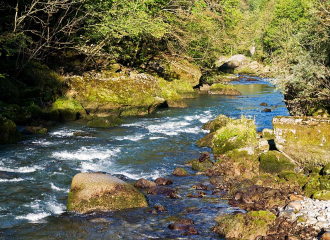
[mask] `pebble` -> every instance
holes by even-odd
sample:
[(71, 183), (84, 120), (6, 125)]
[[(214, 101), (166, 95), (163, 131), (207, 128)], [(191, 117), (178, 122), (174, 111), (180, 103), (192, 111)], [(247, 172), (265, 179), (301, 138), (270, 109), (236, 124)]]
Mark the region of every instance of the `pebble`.
[(287, 207), (294, 209), (295, 211), (303, 209), (302, 208), (302, 206), (301, 201), (292, 201), (294, 202), (290, 202)]
[(299, 222), (299, 225), (307, 227), (308, 226), (315, 226), (315, 227), (323, 230), (328, 233), (326, 237), (323, 233), (321, 239), (330, 239), (330, 201), (326, 201), (308, 198), (304, 198), (303, 196), (293, 194), (288, 197), (291, 201), (284, 209), (278, 208), (279, 216), (284, 217), (292, 221), (298, 218), (298, 217), (305, 220), (306, 218), (306, 221)]

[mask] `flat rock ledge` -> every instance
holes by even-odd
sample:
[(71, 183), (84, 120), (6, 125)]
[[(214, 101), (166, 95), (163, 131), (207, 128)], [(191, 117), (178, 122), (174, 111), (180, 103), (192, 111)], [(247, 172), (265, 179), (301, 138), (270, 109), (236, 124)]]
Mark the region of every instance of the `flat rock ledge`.
[(145, 196), (137, 189), (125, 182), (113, 176), (102, 173), (80, 173), (75, 175), (73, 179), (68, 197), (67, 210), (82, 213), (86, 213), (96, 211), (111, 211), (141, 207), (148, 207), (148, 205)]

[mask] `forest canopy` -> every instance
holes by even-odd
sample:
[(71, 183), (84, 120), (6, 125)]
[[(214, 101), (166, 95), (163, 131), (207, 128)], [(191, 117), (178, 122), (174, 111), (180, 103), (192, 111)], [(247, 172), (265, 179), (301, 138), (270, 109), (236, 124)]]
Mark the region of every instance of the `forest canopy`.
[(269, 65), (273, 74), (278, 80), (277, 84), (285, 94), (289, 109), (295, 115), (311, 115), (318, 108), (329, 109), (330, 84), (329, 79), (329, 50), (330, 3), (324, 0), (148, 0), (17, 0), (17, 1), (0, 1), (0, 79), (7, 78), (17, 79), (31, 62), (36, 62), (50, 66), (56, 70), (61, 68), (63, 72), (82, 71), (89, 69), (101, 69), (114, 62), (143, 71), (142, 66), (153, 60), (168, 56), (173, 56), (187, 59), (196, 63), (203, 69), (214, 69), (216, 60), (222, 55), (241, 54), (248, 54), (249, 47), (255, 41), (256, 52), (253, 58), (260, 63)]

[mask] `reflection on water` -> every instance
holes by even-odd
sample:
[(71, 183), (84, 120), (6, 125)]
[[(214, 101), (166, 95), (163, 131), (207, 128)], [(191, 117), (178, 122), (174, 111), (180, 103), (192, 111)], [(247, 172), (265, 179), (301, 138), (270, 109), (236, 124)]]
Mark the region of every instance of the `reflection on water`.
[[(271, 122), (272, 117), (278, 115), (288, 115), (281, 95), (269, 84), (260, 80), (252, 85), (247, 82), (238, 82), (236, 86), (243, 96), (233, 97), (224, 97), (212, 95), (187, 100), (188, 109), (162, 109), (149, 116), (124, 118), (124, 125), (109, 129), (92, 129), (76, 122), (60, 125), (50, 129), (50, 133), (46, 135), (26, 136), (22, 143), (0, 147), (0, 236), (5, 239), (126, 239), (183, 238), (180, 232), (170, 230), (166, 227), (176, 218), (188, 217), (194, 220), (200, 235), (195, 237), (184, 237), (188, 239), (222, 239), (208, 230), (215, 224), (213, 219), (216, 215), (237, 210), (229, 207), (226, 201), (207, 192), (207, 197), (200, 199), (184, 198), (191, 191), (190, 187), (199, 182), (209, 184), (209, 179), (204, 176), (194, 176), (195, 172), (186, 167), (191, 176), (183, 178), (170, 175), (176, 166), (184, 167), (185, 162), (199, 156), (200, 152), (210, 149), (199, 147), (194, 143), (208, 132), (200, 128), (206, 122), (221, 114), (236, 118), (244, 115), (256, 120), (258, 130), (272, 127)], [(79, 172), (100, 171), (115, 175), (131, 183), (135, 180), (143, 177), (152, 180), (160, 176), (168, 177), (172, 179), (180, 197), (178, 200), (155, 196), (148, 196), (149, 206), (160, 204), (166, 207), (167, 212), (156, 215), (151, 214), (149, 209), (141, 209), (90, 215), (77, 215), (65, 212), (66, 200), (72, 177)], [(261, 102), (266, 102), (273, 111), (268, 113), (262, 112)], [(73, 132), (88, 132), (88, 137), (74, 137)], [(186, 210), (191, 207), (200, 209), (192, 213)]]

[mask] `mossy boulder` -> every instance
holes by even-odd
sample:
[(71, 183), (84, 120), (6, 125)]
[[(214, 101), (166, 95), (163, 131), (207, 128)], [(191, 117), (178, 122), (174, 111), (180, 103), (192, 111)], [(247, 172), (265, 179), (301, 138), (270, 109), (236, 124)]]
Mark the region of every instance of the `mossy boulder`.
[(276, 147), (287, 154), (296, 161), (306, 166), (308, 165), (313, 166), (323, 166), (330, 162), (330, 119), (326, 119), (313, 117), (275, 117), (272, 121), (274, 129)]
[(328, 201), (329, 199), (330, 201), (330, 191), (328, 190), (323, 190), (315, 192), (312, 196), (313, 199), (324, 200)]
[(242, 119), (232, 120), (223, 127), (216, 131), (212, 141), (213, 149), (214, 154), (222, 154), (232, 150), (237, 149), (249, 147), (255, 148), (257, 145), (257, 138), (256, 128), (254, 120), (248, 119), (244, 117), (240, 117)]
[(217, 116), (215, 120), (210, 123), (209, 127), (210, 133), (215, 132), (219, 129), (226, 126), (228, 122), (230, 122), (231, 119), (226, 116), (222, 114), (218, 115), (220, 116)]
[(11, 144), (16, 143), (21, 140), (21, 135), (16, 126), (15, 123), (10, 120), (3, 117), (0, 117), (0, 130), (1, 134), (0, 139), (0, 143), (1, 145), (6, 144)]
[(229, 84), (215, 83), (211, 85), (210, 89), (210, 93), (212, 94), (225, 95), (234, 96), (241, 95), (241, 93), (233, 86), (235, 85)]
[(122, 123), (122, 120), (120, 118), (116, 117), (109, 117), (105, 118), (93, 117), (87, 124), (88, 127), (97, 128), (108, 128), (117, 126)]
[(78, 101), (74, 99), (58, 98), (53, 104), (51, 109), (50, 112), (50, 116), (56, 118), (52, 120), (69, 121), (74, 121), (80, 118), (82, 118), (86, 116), (86, 111)]
[(72, 181), (67, 203), (67, 210), (81, 213), (85, 213), (93, 211), (112, 211), (125, 209), (129, 208), (146, 207), (148, 206), (145, 196), (134, 187), (115, 177), (107, 174), (99, 173), (80, 173), (75, 175)]
[(252, 211), (245, 214), (226, 215), (218, 217), (215, 219), (217, 222), (217, 226), (213, 228), (215, 232), (222, 236), (228, 238), (254, 240), (258, 236), (266, 236), (269, 229), (274, 222), (276, 217), (273, 213), (266, 211)]
[(260, 172), (265, 173), (277, 174), (283, 171), (293, 171), (295, 167), (295, 164), (294, 164), (287, 158), (281, 153), (277, 151), (269, 151), (260, 155), (260, 163), (259, 168)]

